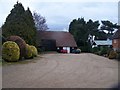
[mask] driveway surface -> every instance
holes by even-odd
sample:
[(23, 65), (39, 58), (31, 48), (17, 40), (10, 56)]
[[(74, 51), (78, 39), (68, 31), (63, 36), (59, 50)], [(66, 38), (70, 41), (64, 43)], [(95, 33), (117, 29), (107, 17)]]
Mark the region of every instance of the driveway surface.
[(116, 84), (118, 83), (118, 61), (112, 60), (110, 60), (106, 58), (92, 54), (88, 53), (84, 53), (82, 54), (48, 54), (40, 55), (33, 60), (33, 62), (22, 64), (6, 65), (2, 67), (2, 84), (3, 88), (110, 88)]

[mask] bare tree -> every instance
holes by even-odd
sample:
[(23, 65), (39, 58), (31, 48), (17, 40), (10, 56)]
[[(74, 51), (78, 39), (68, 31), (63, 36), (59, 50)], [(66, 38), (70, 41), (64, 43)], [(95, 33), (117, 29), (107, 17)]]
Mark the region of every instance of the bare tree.
[(49, 29), (46, 23), (46, 21), (45, 17), (44, 17), (39, 14), (35, 12), (33, 14), (33, 18), (35, 23), (35, 27), (38, 29), (36, 30), (45, 31)]

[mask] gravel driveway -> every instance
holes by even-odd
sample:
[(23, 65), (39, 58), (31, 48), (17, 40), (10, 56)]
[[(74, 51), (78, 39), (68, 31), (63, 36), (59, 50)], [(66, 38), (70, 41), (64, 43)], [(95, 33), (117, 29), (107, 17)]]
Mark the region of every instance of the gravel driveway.
[(32, 62), (24, 64), (7, 65), (3, 66), (2, 70), (2, 80), (3, 80), (2, 84), (3, 88), (109, 88), (113, 86), (118, 83), (118, 61), (112, 60), (92, 54), (88, 53), (84, 53), (82, 54), (48, 54), (40, 55)]

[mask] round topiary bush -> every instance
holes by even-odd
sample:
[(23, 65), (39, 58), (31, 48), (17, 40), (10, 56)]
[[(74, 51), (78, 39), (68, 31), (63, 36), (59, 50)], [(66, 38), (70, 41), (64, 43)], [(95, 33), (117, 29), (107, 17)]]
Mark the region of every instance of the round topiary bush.
[(11, 36), (7, 38), (7, 41), (13, 41), (17, 43), (20, 49), (20, 58), (24, 57), (26, 54), (26, 43), (21, 37), (17, 36)]
[(19, 47), (16, 43), (11, 41), (6, 41), (8, 42), (3, 43), (2, 50), (2, 58), (6, 61), (12, 61), (10, 62), (14, 61), (18, 61), (20, 56), (20, 51)]
[(117, 52), (116, 52), (113, 50), (111, 50), (109, 55), (108, 58), (111, 59), (116, 59), (117, 57)]
[(25, 59), (28, 59), (33, 58), (32, 50), (30, 45), (26, 44), (26, 52)]
[(38, 54), (37, 48), (35, 47), (36, 46), (30, 45), (30, 49), (31, 47), (33, 57), (36, 57)]

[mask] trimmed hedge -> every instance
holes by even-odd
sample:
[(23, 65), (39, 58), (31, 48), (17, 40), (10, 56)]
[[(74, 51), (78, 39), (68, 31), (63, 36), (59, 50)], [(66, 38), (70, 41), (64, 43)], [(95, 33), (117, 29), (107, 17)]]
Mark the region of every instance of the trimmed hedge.
[(24, 58), (27, 59), (33, 58), (32, 50), (30, 45), (26, 44), (26, 54)]
[(17, 43), (20, 49), (20, 58), (24, 57), (26, 54), (26, 43), (21, 37), (17, 36), (11, 36), (7, 38), (7, 41), (12, 41)]
[(2, 58), (6, 61), (10, 61), (10, 62), (14, 61), (18, 61), (20, 57), (20, 51), (19, 46), (14, 42), (12, 41), (8, 41), (3, 43), (2, 52)]
[(32, 56), (35, 57), (38, 55), (38, 52), (36, 47), (32, 45), (30, 45), (30, 47), (32, 51)]

